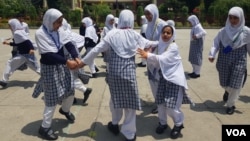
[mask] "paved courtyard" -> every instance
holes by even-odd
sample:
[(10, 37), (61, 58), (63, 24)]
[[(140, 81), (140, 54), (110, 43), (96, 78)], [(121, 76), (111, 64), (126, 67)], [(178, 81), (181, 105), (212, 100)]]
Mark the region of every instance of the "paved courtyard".
[[(197, 79), (191, 79), (186, 75), (189, 87), (188, 93), (195, 103), (195, 108), (188, 105), (183, 105), (182, 109), (185, 115), (184, 128), (182, 131), (183, 136), (175, 141), (221, 141), (221, 130), (223, 124), (239, 124), (250, 125), (250, 80), (248, 79), (236, 104), (236, 112), (232, 115), (225, 114), (225, 104), (222, 100), (223, 90), (219, 85), (218, 74), (215, 67), (215, 63), (210, 63), (207, 58), (213, 39), (218, 31), (218, 29), (206, 29), (207, 33), (204, 49), (203, 64), (201, 72), (201, 77)], [(42, 140), (38, 134), (38, 129), (42, 121), (42, 115), (44, 107), (41, 94), (37, 99), (32, 98), (31, 95), (39, 77), (36, 73), (29, 69), (24, 71), (17, 71), (11, 76), (7, 89), (0, 89), (0, 141), (38, 141)], [(123, 141), (124, 137), (121, 135), (115, 136), (107, 130), (107, 124), (111, 119), (111, 114), (109, 110), (109, 98), (110, 98), (108, 86), (105, 82), (105, 65), (101, 56), (98, 56), (95, 61), (100, 70), (97, 78), (94, 78), (85, 86), (93, 88), (93, 90), (88, 101), (88, 105), (84, 107), (81, 103), (83, 96), (81, 92), (76, 90), (75, 94), (78, 99), (78, 104), (72, 107), (71, 112), (75, 114), (76, 120), (74, 124), (69, 124), (65, 118), (58, 111), (61, 106), (57, 106), (53, 121), (53, 128), (59, 135), (58, 141)], [(137, 68), (137, 77), (139, 88), (139, 92), (142, 103), (142, 110), (137, 112), (137, 141), (171, 141), (169, 134), (170, 130), (169, 128), (161, 135), (155, 134), (155, 129), (158, 124), (158, 120), (157, 115), (151, 114), (152, 105), (154, 100), (150, 89), (146, 74), (146, 68)], [(179, 46), (185, 71), (186, 74), (192, 72), (191, 64), (188, 62), (189, 44), (189, 35), (190, 29), (176, 29), (177, 37), (176, 41)], [(0, 44), (0, 75), (2, 75), (6, 62), (11, 56), (11, 47)], [(0, 40), (11, 37), (11, 32), (7, 29), (0, 29)], [(30, 37), (34, 40), (35, 29), (31, 29)], [(168, 123), (172, 129), (173, 123), (169, 117)], [(141, 61), (137, 55), (137, 64)], [(248, 70), (250, 70), (250, 66), (248, 61)], [(87, 73), (90, 69), (86, 67)], [(73, 30), (78, 33), (78, 29)], [(37, 52), (38, 59), (40, 57)]]

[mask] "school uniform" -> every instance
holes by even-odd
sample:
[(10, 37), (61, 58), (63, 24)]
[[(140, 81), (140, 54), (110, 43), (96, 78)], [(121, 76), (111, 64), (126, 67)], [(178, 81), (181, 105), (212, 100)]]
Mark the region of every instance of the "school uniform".
[(175, 38), (175, 30), (173, 26), (173, 35), (171, 39), (167, 42), (165, 42), (160, 38), (158, 47), (154, 51), (153, 53), (148, 53), (147, 61), (149, 65), (153, 66), (155, 68), (148, 70), (152, 73), (154, 73), (154, 78), (159, 81), (157, 89), (156, 100), (158, 107), (159, 126), (164, 128), (161, 132), (155, 131), (160, 134), (166, 129), (167, 125), (167, 115), (171, 117), (175, 125), (173, 126), (183, 128), (184, 116), (183, 112), (181, 110), (181, 104), (191, 104), (192, 102), (191, 100), (185, 92), (188, 88), (186, 78), (185, 76), (180, 54), (178, 50), (178, 45), (174, 42)]
[[(42, 86), (44, 93), (44, 100), (45, 106), (43, 116), (43, 121), (40, 127), (39, 132), (42, 137), (46, 139), (57, 139), (57, 134), (56, 136), (51, 128), (52, 120), (56, 107), (57, 103), (62, 103), (62, 106), (59, 111), (61, 114), (65, 115), (70, 122), (74, 122), (75, 118), (73, 114), (70, 111), (74, 98), (74, 87), (73, 78), (70, 71), (66, 66), (67, 58), (65, 58), (63, 45), (70, 54), (73, 59), (78, 57), (78, 54), (74, 46), (70, 40), (70, 35), (65, 32), (59, 28), (57, 32), (53, 30), (53, 23), (62, 16), (62, 13), (56, 9), (51, 9), (47, 10), (43, 18), (43, 23), (41, 27), (36, 31), (35, 35), (35, 39), (38, 47), (39, 53), (41, 56), (40, 62), (41, 64), (41, 76), (39, 80)], [(41, 90), (34, 89), (34, 93)]]
[[(96, 46), (98, 40), (98, 36), (97, 36), (95, 28), (94, 28), (92, 19), (88, 17), (84, 17), (86, 18), (83, 18), (82, 22), (84, 23), (86, 27), (85, 36), (85, 44), (84, 44), (86, 51), (83, 56), (84, 56), (91, 50)], [(96, 67), (95, 62), (93, 62), (89, 64), (89, 67), (93, 77), (96, 77)]]
[[(80, 58), (80, 53), (79, 53), (83, 47), (85, 42), (84, 37), (76, 33), (71, 31), (71, 27), (64, 18), (62, 24), (61, 29), (63, 29), (66, 33), (66, 34), (70, 35), (69, 38), (72, 42)], [(84, 71), (80, 69), (81, 70), (71, 70), (72, 76), (74, 80), (74, 88), (84, 93), (85, 91), (86, 93), (87, 89), (83, 83), (81, 81), (78, 76), (78, 73), (84, 73)], [(36, 98), (43, 92), (43, 88), (41, 84), (43, 84), (42, 83), (40, 79), (35, 87), (35, 90), (32, 95), (33, 98)], [(71, 57), (69, 53), (66, 49), (64, 49), (64, 53), (65, 57), (71, 58)], [(92, 91), (91, 89), (88, 90)]]
[(125, 113), (124, 121), (121, 127), (121, 131), (127, 139), (134, 139), (136, 136), (136, 110), (140, 110), (141, 106), (139, 97), (138, 92), (138, 87), (136, 79), (136, 74), (135, 57), (137, 48), (141, 47), (145, 47), (156, 46), (159, 42), (151, 42), (143, 37), (133, 29), (134, 21), (134, 17), (133, 13), (129, 10), (123, 10), (120, 14), (119, 19), (118, 28), (110, 31), (108, 33), (99, 44), (86, 55), (82, 60), (85, 65), (93, 61), (94, 58), (101, 52), (108, 50), (110, 50), (110, 59), (108, 60), (109, 66), (109, 72), (107, 75), (107, 83), (108, 83), (111, 96), (110, 103), (110, 108), (112, 115), (112, 121), (108, 124), (109, 129), (115, 134), (119, 133), (119, 129), (113, 129), (118, 126), (124, 111)]
[[(106, 17), (105, 24), (104, 29), (103, 27), (102, 38), (104, 38), (106, 36), (109, 31), (116, 28), (114, 24), (110, 24), (110, 21), (115, 19), (115, 18), (112, 14), (108, 14)], [(106, 64), (107, 71), (108, 73), (108, 67), (109, 69), (108, 64), (109, 66), (108, 61), (109, 57), (110, 59), (109, 51), (110, 50), (103, 52), (103, 60)]]
[[(146, 37), (148, 40), (157, 41), (160, 39), (161, 31), (164, 26), (167, 25), (166, 22), (159, 18), (159, 12), (157, 6), (154, 4), (150, 4), (145, 7), (144, 11), (149, 11), (153, 16), (152, 21), (148, 21), (147, 29), (145, 33)], [(150, 64), (147, 63), (147, 70), (149, 82), (154, 99), (156, 99), (156, 95), (158, 87), (159, 80), (157, 80), (155, 74), (151, 71), (149, 71), (154, 69), (154, 66)], [(153, 113), (157, 113), (157, 109), (154, 108), (152, 112)]]
[(40, 74), (40, 67), (34, 54), (30, 54), (30, 50), (34, 50), (34, 48), (33, 44), (29, 38), (28, 33), (26, 33), (22, 27), (20, 22), (16, 19), (10, 19), (8, 23), (12, 29), (14, 42), (12, 42), (11, 41), (10, 46), (14, 46), (17, 47), (18, 53), (7, 61), (6, 67), (1, 81), (1, 85), (6, 87), (9, 80), (9, 78), (22, 64), (26, 63), (30, 69), (31, 69), (37, 73)]
[(219, 80), (220, 84), (229, 94), (227, 102), (227, 111), (226, 109), (227, 114), (233, 114), (235, 107), (235, 103), (238, 98), (243, 84), (244, 76), (246, 71), (247, 59), (247, 44), (249, 44), (250, 33), (250, 29), (245, 26), (245, 21), (244, 14), (242, 8), (238, 7), (234, 7), (229, 10), (228, 15), (232, 15), (239, 18), (239, 22), (236, 26), (232, 27), (228, 17), (226, 24), (219, 32), (214, 39), (213, 44), (209, 53), (209, 58), (214, 58), (218, 52), (218, 55), (216, 65), (217, 70), (219, 74)]
[[(70, 39), (74, 45), (77, 51), (79, 59), (81, 57), (80, 53), (85, 44), (85, 40), (84, 36), (78, 34), (72, 31), (71, 32), (71, 27), (66, 20), (67, 19), (63, 19), (62, 28), (66, 33), (70, 35)], [(92, 91), (92, 89), (90, 88), (86, 88), (82, 81), (79, 78), (78, 74), (81, 73), (85, 73), (83, 69), (78, 69), (76, 70), (71, 70), (72, 76), (73, 74), (74, 84), (74, 88), (82, 92), (84, 96), (83, 102), (84, 104), (87, 100), (89, 96), (89, 95)], [(67, 50), (64, 50), (65, 56), (66, 54), (69, 58), (70, 57), (69, 52), (68, 54)], [(76, 99), (73, 101), (76, 102)]]
[[(204, 43), (206, 32), (203, 28), (199, 21), (199, 19), (194, 15), (190, 15), (187, 20), (191, 23), (192, 27), (190, 34), (190, 42), (189, 57), (189, 61), (192, 65), (193, 69), (192, 74), (190, 74), (190, 78), (191, 77), (199, 76), (202, 64), (203, 56), (203, 51)], [(196, 38), (195, 40), (193, 37), (194, 35)]]

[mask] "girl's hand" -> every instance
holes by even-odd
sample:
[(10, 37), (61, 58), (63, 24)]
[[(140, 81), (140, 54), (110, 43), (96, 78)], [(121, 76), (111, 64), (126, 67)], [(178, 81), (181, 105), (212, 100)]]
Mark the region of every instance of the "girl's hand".
[(29, 51), (30, 56), (31, 55), (34, 55), (35, 53), (35, 51), (33, 49)]
[(68, 59), (66, 63), (66, 65), (69, 69), (73, 70), (78, 69), (78, 65), (76, 61), (74, 60), (70, 60)]
[(214, 62), (214, 58), (210, 57), (208, 59), (211, 63)]
[(82, 62), (80, 58), (75, 58), (75, 62), (76, 60), (77, 64), (81, 64), (81, 62)]
[(4, 43), (2, 44), (6, 45), (10, 45), (9, 44), (6, 40), (2, 42)]
[(144, 49), (138, 48), (137, 50), (137, 54), (141, 55), (140, 58), (145, 58), (146, 60), (148, 56), (148, 52), (143, 50)]
[(81, 61), (79, 65), (78, 63), (78, 67), (81, 68), (85, 66), (86, 64), (85, 63)]

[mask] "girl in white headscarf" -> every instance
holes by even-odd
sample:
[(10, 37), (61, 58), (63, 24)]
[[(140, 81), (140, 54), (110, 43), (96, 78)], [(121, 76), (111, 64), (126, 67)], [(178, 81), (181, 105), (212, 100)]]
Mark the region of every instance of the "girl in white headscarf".
[(31, 69), (37, 73), (40, 74), (40, 67), (36, 58), (33, 44), (30, 39), (28, 33), (26, 33), (19, 20), (15, 19), (10, 19), (8, 22), (10, 28), (13, 34), (13, 41), (15, 42), (10, 42), (4, 41), (3, 44), (4, 44), (17, 47), (18, 54), (15, 56), (14, 56), (7, 61), (5, 70), (3, 74), (2, 81), (1, 79), (0, 84), (2, 87), (6, 87), (9, 80), (9, 78), (14, 72), (18, 68), (23, 64), (25, 63)]
[[(72, 42), (76, 48), (77, 52), (78, 50), (79, 58), (80, 56), (79, 51), (83, 48), (84, 44), (84, 36), (83, 36), (72, 31), (71, 30), (71, 26), (64, 17), (63, 19), (61, 29), (65, 31), (66, 33), (66, 34), (70, 35), (69, 37)], [(92, 91), (92, 89), (90, 88), (86, 88), (82, 81), (79, 78), (79, 73), (84, 73), (81, 68), (76, 70), (71, 70), (72, 74), (74, 78), (74, 88), (82, 92), (83, 92), (84, 97), (83, 100), (83, 104), (85, 104), (85, 103), (89, 97), (89, 95)], [(35, 94), (34, 92), (32, 96), (35, 98), (37, 98), (41, 92), (42, 93), (43, 92), (43, 88), (41, 84), (43, 83), (39, 83), (35, 86), (36, 92)], [(64, 52), (66, 56), (70, 57), (70, 55), (65, 48)], [(75, 97), (73, 103), (75, 104), (77, 103), (77, 99)], [(38, 91), (40, 88), (40, 93)]]
[(219, 78), (220, 84), (228, 93), (228, 99), (226, 103), (227, 107), (226, 112), (228, 114), (233, 114), (235, 110), (235, 103), (240, 93), (242, 87), (244, 76), (246, 71), (247, 59), (247, 51), (250, 52), (247, 48), (247, 44), (249, 44), (250, 40), (250, 29), (245, 26), (245, 21), (243, 9), (239, 7), (232, 7), (229, 11), (228, 16), (225, 27), (222, 28), (216, 36), (214, 40), (213, 44), (209, 53), (209, 62), (213, 62), (216, 56), (217, 52), (218, 54), (216, 65), (217, 70), (219, 74)]
[(166, 21), (167, 25), (171, 25), (169, 26), (175, 27), (175, 21), (170, 19), (171, 20), (168, 20)]
[(154, 66), (154, 72), (157, 73), (157, 80), (159, 81), (157, 89), (156, 100), (158, 107), (159, 126), (156, 129), (156, 133), (161, 134), (168, 128), (167, 121), (167, 115), (171, 117), (174, 123), (174, 126), (171, 132), (170, 137), (174, 139), (179, 137), (182, 127), (183, 129), (184, 114), (180, 109), (182, 103), (192, 103), (185, 92), (188, 88), (187, 83), (185, 76), (180, 54), (178, 50), (178, 45), (174, 42), (175, 38), (175, 28), (171, 26), (167, 25), (162, 28), (161, 37), (159, 41), (159, 44), (157, 48), (153, 49), (153, 53), (151, 52), (147, 52), (141, 49), (137, 49), (142, 58), (147, 59), (148, 64)]
[[(70, 25), (64, 17), (62, 24), (62, 27), (64, 31), (71, 35), (70, 38), (70, 39), (75, 46), (79, 52), (77, 53), (82, 52), (81, 51), (84, 46), (85, 40), (84, 36), (81, 35), (76, 33), (71, 30), (71, 26)], [(72, 70), (73, 75), (74, 79), (74, 85), (75, 89), (79, 90), (79, 91), (83, 92), (84, 97), (82, 103), (85, 104), (88, 99), (90, 94), (92, 91), (92, 89), (90, 88), (86, 88), (85, 86), (79, 78), (79, 73), (85, 73), (81, 71), (83, 70), (81, 69), (77, 70)], [(74, 100), (74, 104), (78, 103), (77, 102), (76, 97)]]
[[(96, 46), (98, 39), (98, 37), (96, 33), (96, 29), (94, 27), (92, 19), (90, 17), (87, 17), (83, 18), (82, 22), (86, 28), (85, 33), (85, 44), (84, 44), (86, 51), (84, 55), (82, 56), (84, 56), (91, 50)], [(95, 78), (97, 77), (97, 74), (96, 74), (99, 70), (96, 66), (94, 60), (92, 63), (88, 64), (91, 72), (92, 73), (92, 77)]]
[(101, 52), (110, 49), (110, 53), (109, 66), (109, 72), (106, 79), (109, 86), (111, 96), (110, 103), (110, 108), (112, 115), (112, 121), (108, 123), (108, 127), (110, 131), (117, 135), (120, 131), (119, 127), (119, 123), (121, 119), (124, 111), (125, 113), (124, 121), (121, 127), (121, 131), (128, 141), (134, 141), (136, 137), (136, 111), (141, 109), (140, 99), (138, 94), (138, 90), (136, 78), (136, 69), (135, 60), (136, 50), (140, 47), (144, 48), (145, 47), (156, 46), (159, 42), (153, 42), (145, 39), (138, 33), (133, 29), (134, 25), (134, 14), (129, 10), (122, 10), (119, 16), (118, 28), (110, 31), (104, 38), (87, 56), (82, 59), (83, 66), (92, 62), (97, 55)]
[(189, 16), (187, 20), (188, 20), (192, 27), (191, 29), (190, 36), (190, 45), (189, 56), (189, 60), (192, 65), (193, 70), (192, 73), (187, 74), (192, 78), (196, 78), (200, 77), (200, 72), (202, 64), (203, 56), (203, 51), (204, 43), (206, 32), (203, 28), (199, 21), (199, 20), (196, 15), (193, 15)]
[[(41, 27), (37, 30), (35, 34), (35, 38), (41, 58), (40, 60), (41, 66), (41, 76), (38, 83), (42, 83), (43, 88), (44, 92), (44, 97), (45, 107), (43, 115), (43, 121), (39, 129), (39, 133), (44, 139), (51, 140), (56, 140), (58, 137), (51, 128), (52, 123), (52, 119), (57, 105), (59, 102), (62, 105), (59, 112), (67, 118), (69, 122), (73, 123), (75, 119), (74, 115), (70, 111), (73, 102), (74, 96), (74, 88), (73, 77), (71, 76), (70, 69), (76, 69), (80, 60), (79, 60), (77, 51), (70, 39), (70, 34), (67, 34), (64, 30), (60, 29), (63, 20), (63, 16), (61, 12), (56, 9), (51, 9), (47, 10), (43, 18), (43, 22)], [(66, 59), (64, 52), (64, 47), (70, 54), (73, 59)], [(40, 92), (40, 89), (34, 89), (34, 93)]]
[[(105, 24), (104, 29), (103, 27), (102, 38), (104, 38), (107, 34), (107, 33), (113, 29), (117, 28), (115, 26), (115, 18), (112, 14), (108, 14), (106, 17)], [(106, 69), (107, 67), (106, 71), (108, 74), (108, 67), (109, 63), (108, 65), (109, 54), (109, 50), (106, 51), (102, 53), (104, 58), (103, 59), (103, 60), (106, 64)], [(117, 20), (119, 20), (118, 17)], [(118, 21), (117, 22), (118, 24)]]
[[(168, 24), (163, 20), (159, 18), (159, 12), (157, 6), (154, 4), (150, 4), (146, 6), (144, 10), (144, 15), (146, 16), (148, 23), (146, 33), (145, 33), (147, 40), (158, 41), (160, 38), (161, 31), (163, 27), (164, 26)], [(147, 71), (148, 73), (148, 77), (150, 85), (154, 98), (156, 98), (156, 92), (158, 85), (158, 81), (159, 80), (155, 79), (155, 74), (153, 74), (149, 71)], [(152, 109), (152, 113), (155, 114), (159, 111), (157, 111), (157, 106), (156, 106)], [(141, 67), (143, 67), (146, 66), (141, 63), (140, 63), (136, 66)], [(147, 65), (148, 69), (153, 69), (153, 66)]]

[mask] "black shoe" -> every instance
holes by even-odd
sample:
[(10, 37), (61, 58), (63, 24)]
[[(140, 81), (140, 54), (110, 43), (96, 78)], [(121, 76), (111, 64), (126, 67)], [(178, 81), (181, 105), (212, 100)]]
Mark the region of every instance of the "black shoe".
[(136, 134), (133, 139), (127, 139), (127, 137), (125, 141), (136, 141)]
[(189, 77), (195, 74), (193, 71), (192, 73), (188, 73), (188, 75)]
[(78, 99), (74, 98), (73, 104), (77, 104), (77, 100)]
[(163, 130), (166, 130), (168, 126), (167, 124), (165, 125), (161, 125), (159, 122), (159, 124), (155, 131), (157, 134), (161, 134), (165, 131)]
[(97, 66), (95, 66), (95, 71), (98, 72), (99, 72), (99, 68), (98, 70)]
[(188, 74), (190, 78), (196, 78), (200, 77), (200, 74), (192, 73), (190, 74)]
[(227, 102), (229, 93), (226, 91), (225, 90), (223, 97), (223, 101), (226, 102)]
[(158, 112), (158, 107), (154, 107), (156, 108), (152, 109), (151, 113), (153, 114), (157, 114)]
[(85, 92), (84, 93), (83, 104), (86, 103), (87, 99), (88, 101), (89, 96), (92, 91), (92, 89), (91, 88), (87, 88)]
[(181, 130), (185, 127), (182, 125), (180, 126), (174, 126), (174, 127), (171, 132), (170, 135), (171, 138), (174, 139), (178, 138), (180, 136), (181, 132)]
[(235, 108), (237, 107), (233, 106), (232, 107), (228, 107), (226, 110), (226, 113), (230, 115), (231, 115), (235, 112)]
[(108, 128), (113, 134), (118, 135), (120, 133), (119, 126), (117, 125), (113, 125), (112, 122), (109, 122), (108, 124)]
[(47, 140), (57, 140), (58, 138), (58, 134), (57, 136), (51, 128), (43, 128), (41, 125), (39, 129), (39, 135), (40, 133), (41, 137)]
[(0, 81), (0, 84), (2, 87), (3, 88), (7, 87), (7, 83), (2, 81)]
[(141, 62), (142, 63), (138, 63), (137, 66), (138, 67), (146, 67), (146, 64), (144, 64)]
[(26, 63), (22, 64), (19, 68), (16, 69), (22, 71), (28, 69), (28, 67)]
[(93, 73), (91, 77), (89, 78), (96, 78), (97, 77), (97, 73)]
[(71, 112), (65, 112), (61, 109), (63, 108), (60, 108), (59, 113), (60, 113), (65, 116), (68, 120), (69, 121), (72, 123), (74, 123), (75, 117)]

